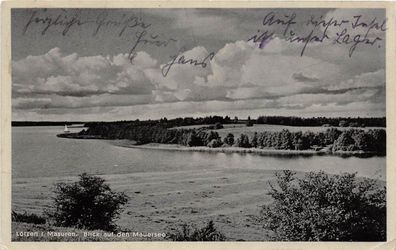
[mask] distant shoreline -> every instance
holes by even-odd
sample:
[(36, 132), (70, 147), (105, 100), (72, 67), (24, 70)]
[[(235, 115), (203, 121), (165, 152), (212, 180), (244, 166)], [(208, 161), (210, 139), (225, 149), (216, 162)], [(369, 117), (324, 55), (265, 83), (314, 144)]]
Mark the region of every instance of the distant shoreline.
[(93, 135), (80, 135), (77, 133), (64, 133), (62, 134), (57, 134), (56, 136), (61, 138), (74, 139), (95, 139), (106, 140), (110, 140), (101, 136)]

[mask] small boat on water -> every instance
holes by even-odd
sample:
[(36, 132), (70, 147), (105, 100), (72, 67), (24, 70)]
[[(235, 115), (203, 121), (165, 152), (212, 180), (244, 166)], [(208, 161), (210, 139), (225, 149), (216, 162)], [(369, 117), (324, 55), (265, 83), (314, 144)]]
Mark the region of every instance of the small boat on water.
[(65, 133), (70, 133), (70, 131), (67, 126), (68, 125), (65, 125), (64, 132)]

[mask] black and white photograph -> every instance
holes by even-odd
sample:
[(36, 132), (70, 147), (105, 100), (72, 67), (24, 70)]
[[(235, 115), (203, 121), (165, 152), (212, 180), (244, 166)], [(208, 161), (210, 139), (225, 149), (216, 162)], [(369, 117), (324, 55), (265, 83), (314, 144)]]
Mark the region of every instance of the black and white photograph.
[(11, 81), (11, 242), (21, 242), (185, 241), (312, 242), (387, 242), (387, 176), (386, 57), (388, 22), (386, 8), (359, 8), (358, 3), (355, 8), (61, 8), (11, 8), (11, 56), (10, 67)]

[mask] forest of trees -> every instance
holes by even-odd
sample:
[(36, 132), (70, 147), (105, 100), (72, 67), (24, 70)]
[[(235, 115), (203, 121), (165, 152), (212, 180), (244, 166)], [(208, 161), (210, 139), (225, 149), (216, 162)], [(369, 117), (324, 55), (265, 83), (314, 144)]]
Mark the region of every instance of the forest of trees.
[(371, 129), (366, 131), (361, 129), (350, 129), (342, 131), (335, 128), (329, 128), (323, 132), (291, 132), (285, 129), (278, 132), (267, 131), (256, 133), (251, 137), (242, 133), (237, 139), (231, 132), (222, 139), (217, 132), (205, 127), (194, 129), (168, 129), (166, 125), (162, 126), (154, 123), (148, 123), (136, 125), (128, 123), (98, 123), (91, 124), (89, 128), (80, 132), (79, 135), (95, 136), (105, 139), (127, 139), (136, 141), (139, 144), (153, 143), (172, 144), (178, 144), (186, 146), (231, 147), (229, 146), (248, 148), (267, 148), (289, 150), (318, 150), (326, 147), (333, 152), (340, 151), (355, 151), (374, 152), (383, 156), (386, 152), (386, 131), (383, 129)]
[[(172, 119), (162, 118), (158, 120), (149, 120), (143, 121), (137, 120), (131, 121), (123, 121), (109, 122), (115, 124), (151, 125), (159, 125), (167, 128), (183, 126), (198, 125), (206, 125), (219, 123), (220, 124), (227, 124), (244, 123), (248, 126), (253, 126), (253, 124), (265, 124), (295, 126), (314, 126), (349, 127), (386, 127), (386, 117), (376, 118), (359, 118), (361, 117), (353, 118), (332, 118), (320, 117), (306, 118), (287, 116), (261, 116), (256, 119), (251, 119), (250, 116), (245, 120), (239, 119), (235, 116), (232, 120), (229, 116), (221, 117), (223, 116), (209, 116), (197, 118), (189, 117)], [(87, 127), (104, 122), (88, 122), (84, 124)]]
[(140, 121), (139, 119), (135, 120), (127, 120), (111, 122), (89, 122), (85, 123), (85, 127), (95, 126), (99, 124), (116, 124), (121, 126), (125, 125), (144, 126), (153, 126), (157, 125), (162, 127), (169, 128), (183, 126), (197, 125), (216, 124), (229, 124), (235, 122), (228, 116), (223, 117), (221, 116), (209, 116), (205, 117), (196, 118), (190, 117), (178, 118), (172, 119), (162, 118), (158, 120), (150, 120)]
[(359, 118), (361, 117), (353, 118), (334, 118), (320, 117), (308, 118), (296, 117), (274, 116), (261, 116), (257, 118), (256, 123), (259, 124), (287, 125), (290, 126), (321, 126), (344, 127), (386, 127), (386, 117), (374, 118)]
[(144, 144), (154, 142), (154, 143), (171, 144), (178, 144), (188, 146), (207, 146), (213, 139), (220, 140), (220, 136), (217, 132), (209, 130), (205, 128), (195, 129), (168, 129), (158, 125), (135, 126), (133, 125), (121, 125), (100, 123), (95, 125), (91, 125), (88, 130), (82, 130), (78, 135), (93, 135), (105, 139), (127, 139), (136, 141), (139, 144)]
[[(305, 118), (289, 116), (260, 116), (256, 119), (251, 119), (250, 116), (245, 120), (235, 117), (231, 119), (229, 116), (208, 116), (206, 117), (202, 117), (196, 118), (190, 117), (170, 119), (164, 118), (157, 120), (148, 120), (142, 121), (138, 120), (128, 120), (109, 122), (85, 122), (85, 124), (86, 128), (99, 123), (125, 124), (142, 125), (158, 125), (169, 128), (173, 127), (195, 125), (224, 124), (244, 123), (248, 126), (253, 126), (253, 124), (269, 124), (276, 125), (299, 126), (321, 126), (344, 127), (386, 127), (386, 117), (374, 118), (341, 118), (343, 117), (335, 118), (317, 117), (309, 118)], [(84, 122), (72, 121), (12, 121), (12, 126), (59, 126), (84, 123)]]
[(352, 129), (341, 131), (334, 128), (330, 128), (323, 132), (316, 133), (308, 131), (304, 132), (291, 132), (287, 130), (283, 130), (279, 132), (271, 132), (267, 131), (258, 133), (254, 133), (253, 137), (249, 139), (248, 135), (241, 134), (234, 145), (240, 147), (272, 148), (276, 149), (297, 150), (320, 149), (329, 146), (333, 152), (340, 151), (356, 151), (360, 150), (366, 152), (375, 152), (379, 154), (386, 154), (386, 132), (382, 129), (371, 129), (366, 131), (359, 129)]

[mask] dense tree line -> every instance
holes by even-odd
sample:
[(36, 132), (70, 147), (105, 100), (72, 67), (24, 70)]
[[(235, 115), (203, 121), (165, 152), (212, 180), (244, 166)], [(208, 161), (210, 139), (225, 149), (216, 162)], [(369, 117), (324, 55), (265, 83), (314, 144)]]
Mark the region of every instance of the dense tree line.
[(147, 123), (147, 125), (137, 125), (126, 123), (97, 123), (91, 125), (88, 129), (80, 132), (80, 135), (98, 136), (105, 139), (127, 139), (136, 141), (139, 144), (153, 143), (172, 144), (178, 144), (188, 146), (205, 146), (212, 147), (231, 146), (247, 148), (268, 148), (288, 150), (306, 150), (310, 149), (319, 150), (327, 147), (328, 150), (337, 151), (355, 151), (359, 150), (367, 152), (375, 152), (379, 154), (386, 154), (386, 132), (382, 129), (371, 129), (366, 131), (359, 129), (352, 129), (341, 131), (335, 128), (330, 128), (323, 132), (319, 132), (315, 133), (310, 131), (302, 132), (291, 132), (285, 129), (279, 132), (273, 131), (256, 132), (250, 139), (248, 135), (241, 133), (237, 139), (231, 132), (222, 139), (217, 132), (207, 128), (191, 129), (172, 129), (153, 123)]
[(205, 117), (201, 117), (197, 118), (190, 117), (178, 118), (172, 119), (162, 118), (158, 120), (150, 120), (140, 121), (140, 119), (127, 121), (127, 120), (111, 122), (89, 122), (85, 123), (86, 128), (87, 127), (95, 126), (99, 124), (115, 124), (118, 126), (126, 125), (143, 126), (155, 126), (155, 125), (163, 127), (168, 128), (183, 126), (199, 125), (214, 124), (212, 125), (221, 124), (229, 124), (234, 122), (229, 116), (221, 117), (223, 116), (209, 116)]
[[(334, 128), (330, 128), (323, 132), (314, 133), (310, 131), (302, 132), (291, 132), (287, 130), (283, 130), (279, 132), (274, 132), (266, 131), (254, 134), (250, 141), (247, 135), (243, 134), (236, 140), (234, 145), (238, 147), (251, 148), (249, 147), (264, 148), (269, 148), (291, 150), (306, 150), (311, 149), (318, 150), (327, 147), (334, 152), (339, 151), (354, 151), (375, 152), (379, 154), (386, 154), (386, 132), (382, 129), (371, 129), (366, 131), (359, 129), (351, 129), (343, 131)], [(224, 141), (225, 144), (229, 139), (230, 135), (228, 135)]]
[(82, 130), (78, 135), (91, 135), (98, 136), (105, 139), (127, 139), (136, 141), (139, 144), (153, 143), (172, 144), (178, 144), (188, 146), (207, 146), (212, 140), (216, 140), (220, 141), (220, 137), (218, 133), (204, 128), (198, 129), (168, 129), (158, 125), (144, 126), (142, 125), (136, 126), (129, 124), (98, 123), (88, 128), (88, 130)]
[[(269, 124), (274, 125), (297, 126), (317, 126), (340, 127), (386, 127), (386, 117), (372, 118), (357, 117), (355, 118), (347, 117), (349, 118), (340, 117), (336, 118), (320, 117), (305, 118), (289, 116), (260, 116), (255, 120), (250, 118), (250, 115), (247, 120), (238, 119), (238, 116), (232, 119), (228, 116), (223, 117), (221, 116), (208, 116), (197, 118), (189, 117), (172, 119), (162, 118), (158, 120), (148, 120), (142, 121), (138, 120), (126, 121), (106, 122), (104, 123), (119, 124), (144, 125), (158, 125), (169, 128), (174, 127), (195, 125), (222, 124), (244, 123), (248, 126), (253, 126), (253, 124)], [(104, 122), (89, 122), (84, 124), (87, 127)]]
[(322, 126), (345, 127), (386, 127), (386, 117), (374, 118), (363, 118), (359, 117), (355, 118), (347, 117), (349, 118), (330, 118), (324, 117), (304, 118), (300, 117), (278, 116), (261, 116), (257, 118), (256, 124), (261, 124), (285, 125), (292, 126)]
[(109, 122), (89, 122), (84, 125), (88, 127), (101, 123), (122, 125), (123, 124), (128, 124), (138, 126), (140, 125), (149, 126), (157, 125), (168, 128), (183, 126), (198, 125), (205, 125), (245, 123), (248, 126), (253, 126), (253, 124), (269, 124), (274, 125), (297, 126), (317, 126), (340, 127), (386, 127), (386, 117), (374, 118), (363, 118), (359, 117), (355, 118), (341, 118), (343, 117), (335, 118), (319, 117), (307, 118), (287, 116), (259, 116), (256, 120), (249, 118), (246, 120), (242, 120), (237, 117), (232, 119), (228, 116), (223, 117), (221, 116), (208, 116), (197, 118), (189, 117), (172, 119), (162, 118), (158, 120), (148, 120), (142, 121), (138, 120)]
[[(376, 118), (359, 118), (361, 117), (353, 118), (334, 118), (320, 117), (306, 118), (287, 116), (259, 116), (256, 120), (249, 118), (246, 120), (238, 119), (238, 116), (232, 119), (228, 116), (209, 116), (205, 117), (201, 117), (197, 118), (189, 117), (171, 119), (163, 118), (156, 120), (148, 120), (140, 121), (139, 119), (135, 120), (127, 120), (108, 122), (85, 122), (86, 127), (90, 127), (101, 123), (123, 125), (121, 124), (140, 125), (158, 125), (169, 128), (181, 126), (200, 125), (219, 124), (246, 123), (247, 126), (253, 126), (253, 124), (270, 124), (277, 125), (300, 126), (321, 126), (344, 127), (386, 127), (386, 117)], [(84, 122), (72, 121), (12, 121), (12, 126), (59, 126), (84, 123)]]

